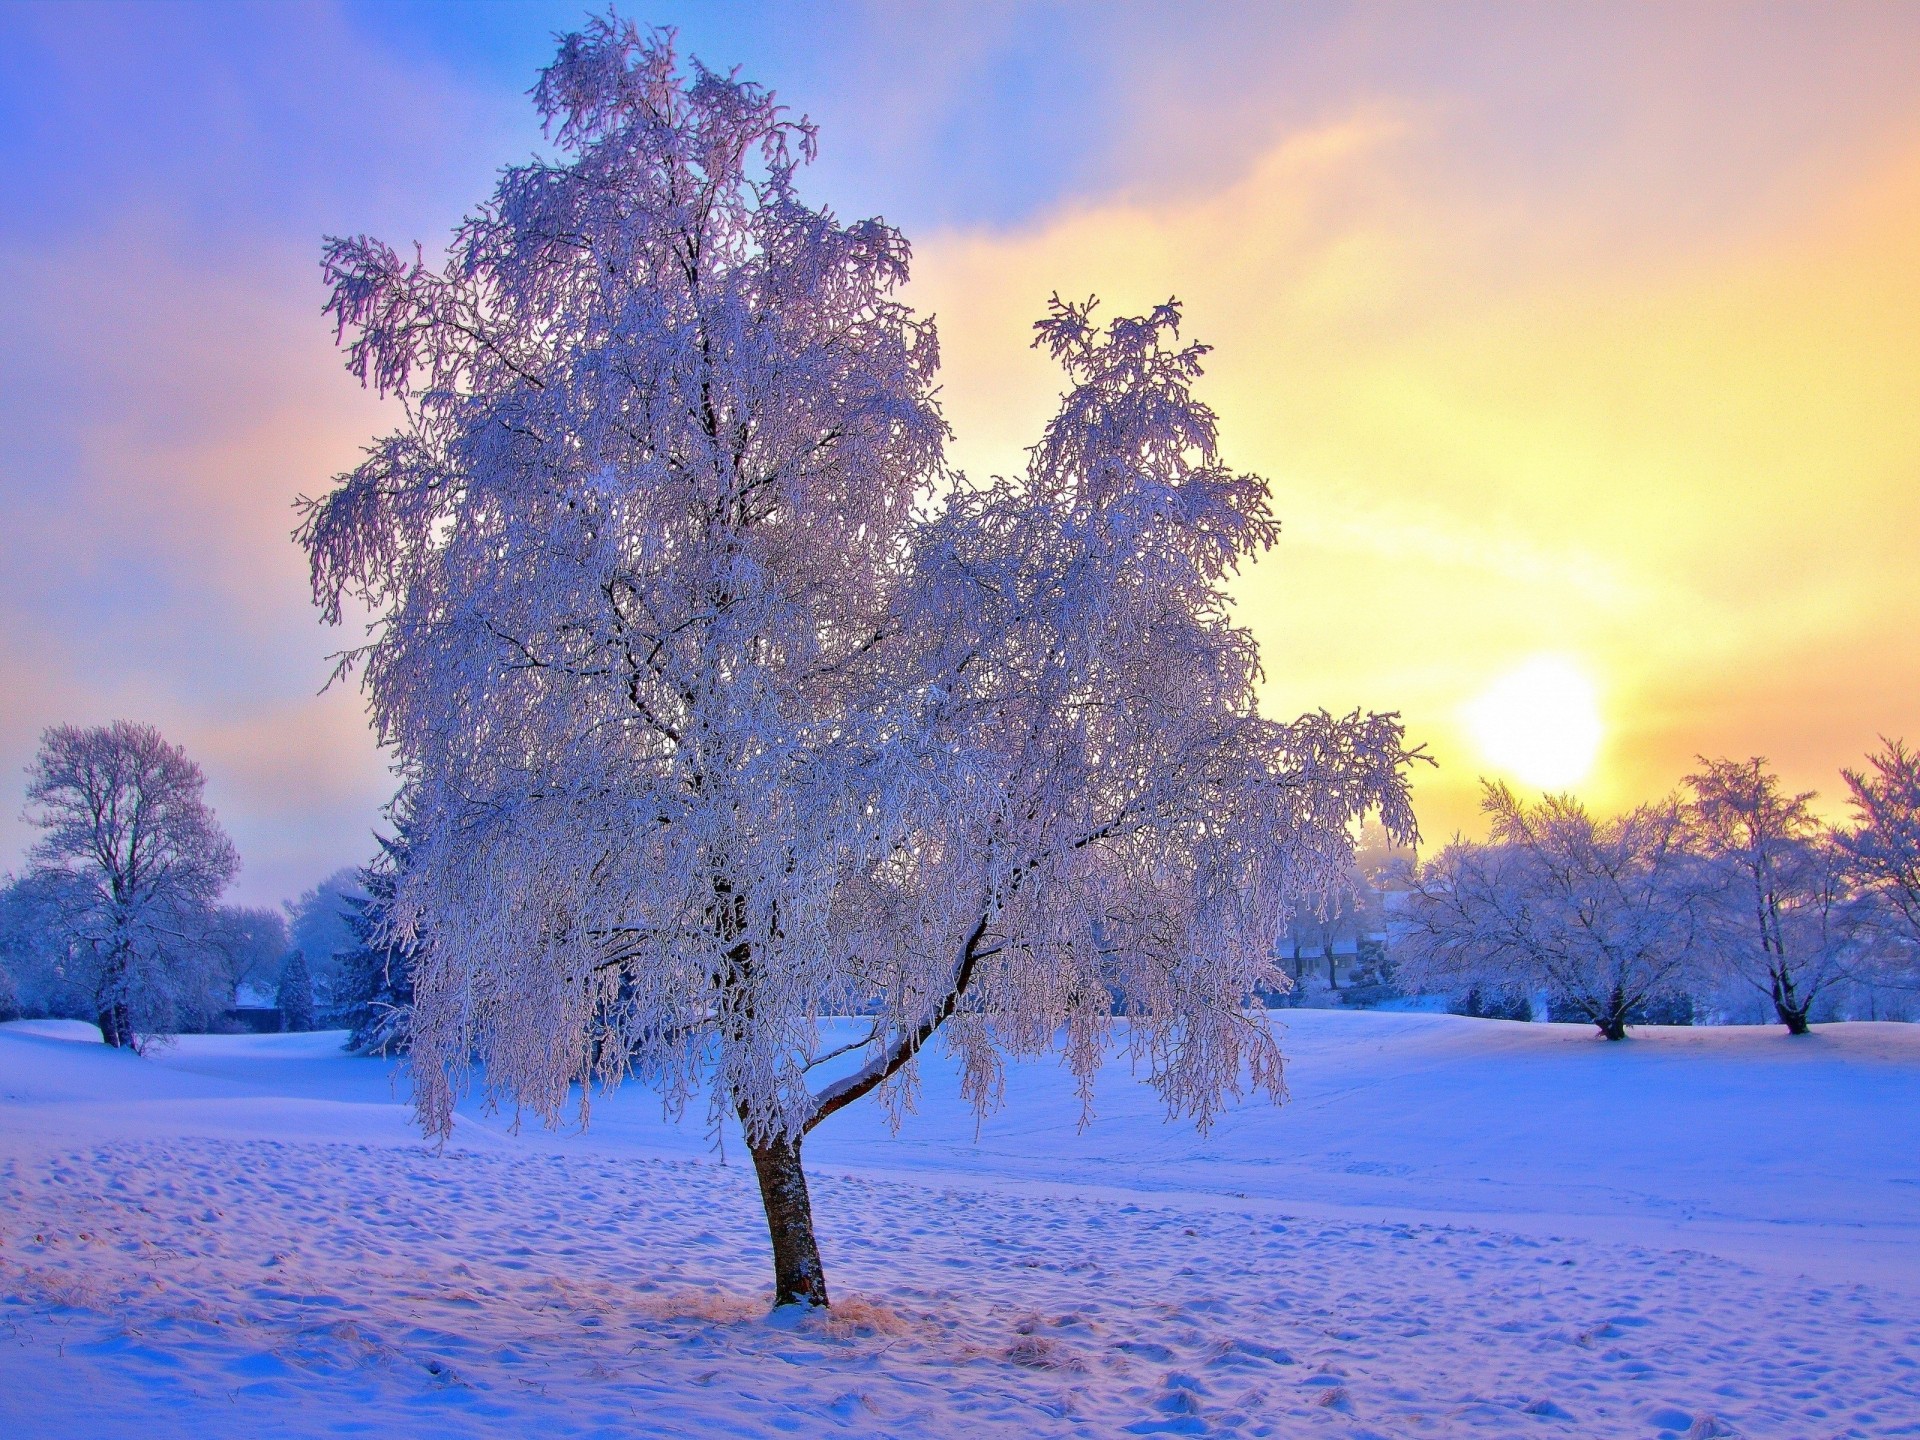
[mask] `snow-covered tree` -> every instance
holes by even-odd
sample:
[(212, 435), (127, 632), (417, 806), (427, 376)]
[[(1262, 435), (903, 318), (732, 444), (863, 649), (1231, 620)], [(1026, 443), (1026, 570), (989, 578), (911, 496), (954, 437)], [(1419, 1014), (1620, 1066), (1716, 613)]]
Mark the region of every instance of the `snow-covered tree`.
[(286, 1032), (306, 1032), (315, 1028), (315, 1006), (312, 973), (303, 951), (294, 948), (286, 957), (280, 969), (276, 994), (276, 1003), (281, 1013), (281, 1029)]
[(13, 971), (14, 961), (4, 940), (0, 937), (0, 1020), (12, 1020), (20, 1014), (20, 990)]
[(358, 1054), (401, 1055), (410, 1051), (413, 998), (412, 967), (413, 943), (396, 933), (393, 917), (395, 896), (408, 859), (408, 808), (402, 801), (394, 807), (397, 834), (392, 838), (378, 836), (380, 852), (373, 863), (356, 872), (357, 895), (352, 898), (348, 924), (356, 944), (343, 958), (337, 1021), (350, 1030), (346, 1048)]
[(313, 973), (316, 1003), (325, 1011), (336, 1007), (343, 988), (345, 959), (359, 947), (352, 921), (364, 896), (357, 868), (342, 867), (286, 905), (290, 945), (304, 952)]
[(1920, 751), (1909, 749), (1901, 739), (1884, 740), (1881, 750), (1869, 755), (1867, 768), (1843, 771), (1855, 816), (1855, 827), (1841, 838), (1857, 880), (1881, 901), (1907, 947), (1920, 947)]
[(66, 981), (88, 993), (105, 1042), (115, 1046), (136, 1046), (138, 1036), (167, 1024), (191, 998), (205, 993), (214, 955), (207, 942), (215, 901), (238, 868), (238, 856), (205, 800), (201, 769), (151, 726), (119, 722), (103, 727), (56, 726), (45, 732), (29, 772), (27, 819), (42, 832), (29, 855), (50, 944), (59, 949)]
[(1503, 784), (1487, 783), (1481, 801), (1491, 823), (1488, 844), (1456, 841), (1426, 866), (1407, 910), (1403, 971), (1410, 983), (1513, 995), (1549, 990), (1556, 1011), (1567, 1008), (1593, 1023), (1608, 1040), (1624, 1040), (1631, 1015), (1665, 993), (1686, 988), (1700, 959), (1703, 895), (1697, 866), (1686, 848), (1686, 825), (1677, 802), (1640, 807), (1611, 819), (1596, 818), (1571, 796), (1550, 796), (1528, 805)]
[(205, 938), (218, 962), (221, 974), (223, 1004), (239, 1003), (243, 988), (263, 987), (275, 973), (275, 968), (289, 950), (289, 933), (285, 919), (275, 910), (256, 907), (221, 906), (214, 912)]
[(1712, 962), (1766, 996), (1790, 1035), (1808, 1034), (1808, 1014), (1821, 995), (1846, 983), (1860, 948), (1861, 910), (1849, 879), (1845, 851), (1809, 809), (1814, 793), (1787, 794), (1761, 758), (1710, 760), (1702, 756), (1701, 770), (1687, 777), (1686, 815), (1695, 849), (1708, 863), (1702, 916), (1708, 924)]
[[(1212, 413), (1191, 394), (1203, 350), (1177, 344), (1177, 308), (1096, 326), (1090, 306), (1055, 304), (1038, 332), (1070, 384), (1024, 475), (978, 483), (945, 472), (934, 329), (899, 300), (909, 247), (884, 221), (846, 224), (798, 197), (794, 172), (815, 139), (755, 85), (676, 61), (669, 40), (608, 19), (568, 38), (533, 92), (559, 156), (510, 169), (436, 270), (365, 238), (329, 242), (326, 268), (353, 372), (405, 402), (406, 422), (305, 519), (317, 600), (332, 619), (350, 596), (374, 615), (372, 642), (356, 653), (381, 737), (398, 755), (414, 822), (388, 928), (413, 946), (415, 1095), (427, 1126), (444, 1133), (476, 1056), (490, 1093), (548, 1116), (587, 1115), (591, 1082), (642, 1075), (677, 1109), (698, 1092), (742, 1126), (768, 1216), (778, 1303), (826, 1304), (800, 1145), (824, 1118), (872, 1093), (908, 1109), (922, 1046), (943, 1033), (981, 1110), (1000, 1101), (1002, 1057), (1061, 1045), (1085, 1087), (1105, 1052), (1121, 996), (1127, 1042), (1174, 1112), (1206, 1123), (1230, 1093), (1282, 1090), (1280, 1050), (1247, 1001), (1290, 909), (1345, 874), (1358, 817), (1377, 807), (1397, 833), (1410, 831), (1400, 725), (1390, 716), (1265, 720), (1254, 707), (1255, 644), (1227, 615), (1225, 578), (1275, 537), (1264, 483), (1220, 465)], [(853, 1046), (827, 1045), (822, 1019), (860, 1013), (874, 1018)]]
[(43, 1013), (44, 998), (38, 993), (43, 987), (35, 983), (49, 967), (43, 957), (44, 943), (37, 906), (34, 902), (33, 888), (29, 880), (9, 875), (0, 878), (0, 964), (8, 973), (12, 1010), (21, 1013)]

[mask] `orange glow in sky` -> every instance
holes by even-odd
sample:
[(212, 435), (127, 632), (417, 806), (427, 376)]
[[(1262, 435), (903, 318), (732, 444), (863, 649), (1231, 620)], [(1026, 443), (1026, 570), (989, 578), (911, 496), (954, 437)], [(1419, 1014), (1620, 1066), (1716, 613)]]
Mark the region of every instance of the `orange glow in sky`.
[[(1188, 336), (1213, 345), (1202, 393), (1217, 409), (1228, 460), (1271, 481), (1282, 542), (1237, 580), (1238, 614), (1261, 640), (1269, 711), (1395, 709), (1435, 760), (1414, 790), (1428, 844), (1479, 826), (1479, 778), (1577, 791), (1598, 811), (1660, 797), (1705, 755), (1763, 755), (1838, 816), (1839, 771), (1887, 737), (1920, 735), (1920, 3), (1482, 3), (728, 5), (659, 0), (630, 13), (678, 28), (685, 51), (766, 84), (821, 128), (802, 192), (848, 218), (882, 213), (914, 242), (913, 303), (938, 315), (954, 460), (971, 471), (1016, 469), (1055, 405), (1060, 377), (1027, 343), (1050, 294), (1102, 297), (1109, 315), (1181, 299)], [(295, 495), (320, 493), (393, 418), (340, 368), (316, 264), (322, 235), (368, 232), (433, 255), (506, 164), (543, 145), (525, 90), (584, 0), (408, 7), (346, 1), (320, 6), (0, 7), (0, 376), (0, 767), (18, 779), (46, 725), (148, 720), (195, 755), (246, 859), (238, 895), (270, 904), (369, 854), (392, 778), (351, 688), (315, 697), (349, 632), (318, 627), (291, 532)], [(0, 871), (17, 868), (29, 839), (14, 796), (0, 807)]]
[(1215, 345), (1206, 382), (1231, 459), (1272, 481), (1283, 542), (1238, 584), (1241, 617), (1261, 637), (1273, 710), (1396, 708), (1439, 763), (1416, 790), (1428, 839), (1473, 829), (1481, 775), (1552, 789), (1575, 787), (1602, 808), (1655, 798), (1675, 785), (1696, 753), (1763, 754), (1837, 811), (1838, 770), (1887, 734), (1920, 735), (1920, 563), (1920, 86), (1897, 114), (1823, 152), (1750, 157), (1734, 203), (1700, 214), (1684, 175), (1644, 175), (1612, 153), (1691, 144), (1716, 100), (1678, 90), (1624, 108), (1632, 133), (1598, 138), (1589, 184), (1549, 186), (1472, 163), (1449, 148), (1449, 111), (1366, 99), (1318, 124), (1278, 135), (1239, 177), (1214, 189), (1070, 206), (1017, 229), (948, 231), (921, 240), (915, 298), (941, 317), (947, 398), (963, 466), (1005, 469), (1042, 424), (1056, 390), (1044, 360), (1021, 349), (1027, 325), (1053, 288), (1131, 311), (1172, 294), (1186, 303), (1189, 335)]

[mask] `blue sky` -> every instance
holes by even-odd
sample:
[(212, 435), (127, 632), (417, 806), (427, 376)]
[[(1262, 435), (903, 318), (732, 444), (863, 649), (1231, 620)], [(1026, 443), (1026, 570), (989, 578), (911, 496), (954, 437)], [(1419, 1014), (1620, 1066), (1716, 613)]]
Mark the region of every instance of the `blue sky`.
[[(681, 31), (683, 49), (766, 83), (822, 126), (823, 155), (806, 184), (845, 215), (883, 213), (917, 242), (916, 299), (940, 314), (962, 463), (1011, 464), (1052, 401), (1052, 378), (1024, 348), (1025, 326), (1053, 287), (1139, 305), (1179, 292), (1199, 337), (1218, 343), (1213, 381), (1234, 456), (1273, 479), (1289, 540), (1243, 587), (1243, 611), (1266, 645), (1274, 705), (1399, 708), (1447, 764), (1422, 792), (1430, 832), (1469, 821), (1474, 777), (1498, 766), (1461, 717), (1545, 654), (1591, 678), (1606, 727), (1589, 783), (1601, 799), (1634, 799), (1672, 783), (1696, 749), (1775, 755), (1796, 779), (1824, 790), (1878, 733), (1919, 733), (1909, 549), (1920, 448), (1912, 401), (1920, 251), (1920, 6), (752, 5), (623, 6)], [(189, 746), (246, 858), (240, 894), (273, 901), (364, 855), (388, 783), (350, 689), (316, 696), (341, 637), (314, 622), (291, 533), (295, 495), (319, 491), (390, 418), (342, 373), (320, 314), (319, 238), (357, 230), (433, 248), (499, 169), (540, 145), (525, 91), (580, 4), (0, 4), (0, 770), (17, 778), (46, 724), (145, 718)], [(0, 867), (16, 865), (28, 833), (0, 802)]]

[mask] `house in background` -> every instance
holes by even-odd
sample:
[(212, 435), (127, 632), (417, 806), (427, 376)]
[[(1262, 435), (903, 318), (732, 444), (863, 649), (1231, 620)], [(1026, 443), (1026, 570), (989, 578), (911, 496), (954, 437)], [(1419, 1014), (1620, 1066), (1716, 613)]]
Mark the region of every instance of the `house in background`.
[(1412, 850), (1392, 845), (1376, 824), (1365, 828), (1346, 887), (1319, 906), (1296, 915), (1275, 941), (1274, 958), (1294, 983), (1290, 992), (1261, 996), (1269, 1004), (1285, 1006), (1372, 1005), (1395, 995), (1387, 957), (1397, 915), (1404, 911), (1413, 883), (1418, 858)]

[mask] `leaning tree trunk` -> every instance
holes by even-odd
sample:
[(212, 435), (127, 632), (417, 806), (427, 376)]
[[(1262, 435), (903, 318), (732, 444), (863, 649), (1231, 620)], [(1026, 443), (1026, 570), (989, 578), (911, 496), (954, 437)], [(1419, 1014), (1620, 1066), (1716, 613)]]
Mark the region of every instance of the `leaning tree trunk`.
[(1809, 1035), (1808, 1014), (1811, 1005), (1797, 997), (1791, 976), (1777, 969), (1772, 978), (1772, 998), (1778, 1018), (1792, 1036)]
[[(747, 1105), (735, 1102), (758, 1179), (772, 1247), (776, 1282), (775, 1308), (794, 1305), (825, 1309), (829, 1304), (823, 1266), (814, 1231), (810, 1198), (801, 1160), (801, 1139), (824, 1119), (875, 1090), (913, 1060), (924, 1043), (955, 1013), (973, 978), (993, 909), (985, 907), (961, 949), (951, 990), (918, 1025), (894, 1038), (884, 1055), (815, 1096), (813, 1112), (797, 1136), (769, 1136), (757, 1141)], [(731, 953), (737, 965), (744, 966), (748, 952), (741, 946)]]
[(755, 1166), (771, 1239), (776, 1283), (775, 1306), (799, 1305), (824, 1308), (829, 1304), (823, 1268), (815, 1236), (809, 1193), (801, 1162), (800, 1141), (772, 1138), (757, 1144), (749, 1140), (748, 1147)]

